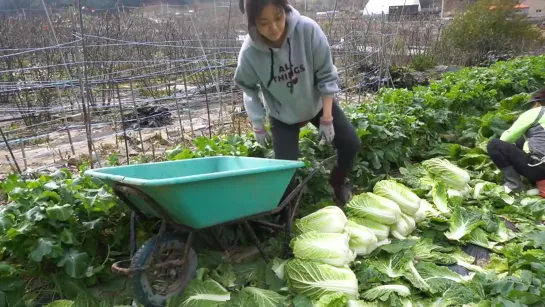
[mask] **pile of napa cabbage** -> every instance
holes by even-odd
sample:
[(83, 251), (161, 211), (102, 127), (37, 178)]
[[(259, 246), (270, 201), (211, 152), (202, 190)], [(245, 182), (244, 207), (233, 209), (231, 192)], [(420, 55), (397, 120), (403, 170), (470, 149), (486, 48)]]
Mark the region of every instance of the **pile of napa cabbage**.
[[(344, 209), (334, 206), (327, 206), (295, 221), (291, 243), (292, 257), (285, 259), (274, 259), (261, 277), (223, 265), (211, 271), (200, 269), (195, 280), (187, 286), (179, 304), (169, 306), (252, 306), (279, 307), (283, 306), (312, 307), (413, 306), (447, 307), (452, 306), (534, 306), (545, 300), (545, 292), (540, 285), (545, 283), (545, 269), (541, 263), (545, 261), (545, 227), (538, 224), (545, 210), (545, 202), (542, 198), (512, 193), (496, 183), (470, 178), (479, 175), (465, 170), (446, 160), (432, 159), (402, 171), (402, 178), (390, 178), (377, 182), (372, 191), (354, 196)], [(272, 283), (269, 274), (275, 276), (276, 281)]]

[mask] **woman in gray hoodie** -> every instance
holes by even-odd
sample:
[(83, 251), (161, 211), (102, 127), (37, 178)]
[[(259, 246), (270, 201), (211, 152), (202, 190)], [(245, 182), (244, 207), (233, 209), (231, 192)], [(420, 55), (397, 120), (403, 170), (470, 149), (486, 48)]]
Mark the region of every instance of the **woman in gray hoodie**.
[[(319, 129), (320, 137), (333, 144), (337, 150), (337, 164), (330, 176), (329, 181), (340, 205), (345, 205), (351, 195), (345, 180), (353, 167), (355, 158), (360, 149), (361, 142), (355, 130), (334, 99), (334, 94), (339, 91), (337, 70), (333, 63), (328, 41), (320, 26), (313, 20), (300, 14), (284, 0), (240, 0), (239, 4), (241, 11), (247, 15), (249, 33), (240, 50), (234, 81), (243, 91), (243, 99), (246, 111), (252, 123), (256, 141), (265, 146), (270, 140), (270, 135), (265, 126), (266, 107), (269, 113), (275, 159), (297, 160), (299, 153), (298, 144), (300, 128), (310, 122)], [(285, 193), (293, 189), (293, 182)]]

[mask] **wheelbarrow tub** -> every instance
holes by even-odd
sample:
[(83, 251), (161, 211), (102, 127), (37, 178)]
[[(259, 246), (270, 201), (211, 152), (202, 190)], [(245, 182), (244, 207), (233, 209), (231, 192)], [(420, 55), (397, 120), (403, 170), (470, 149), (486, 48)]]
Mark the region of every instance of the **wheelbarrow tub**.
[[(243, 157), (222, 156), (193, 159), (103, 168), (86, 171), (85, 174), (100, 179), (110, 186), (121, 184), (132, 187), (147, 195), (166, 211), (172, 221), (196, 229), (200, 229), (213, 226), (273, 210), (278, 204), (296, 169), (304, 166), (303, 162)], [(146, 202), (136, 195), (130, 194), (128, 198), (130, 202), (145, 214), (160, 217)]]

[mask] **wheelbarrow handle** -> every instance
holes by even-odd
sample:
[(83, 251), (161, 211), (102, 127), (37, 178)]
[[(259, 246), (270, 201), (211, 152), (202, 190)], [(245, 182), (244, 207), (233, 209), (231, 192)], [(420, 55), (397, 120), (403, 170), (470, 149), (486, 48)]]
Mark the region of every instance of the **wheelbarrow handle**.
[(315, 169), (311, 171), (295, 189), (283, 200), (279, 206), (279, 208), (282, 208), (286, 206), (293, 198), (299, 194), (299, 193), (308, 182), (313, 178), (320, 168), (320, 167), (329, 162), (337, 157), (336, 154), (325, 159), (319, 163)]

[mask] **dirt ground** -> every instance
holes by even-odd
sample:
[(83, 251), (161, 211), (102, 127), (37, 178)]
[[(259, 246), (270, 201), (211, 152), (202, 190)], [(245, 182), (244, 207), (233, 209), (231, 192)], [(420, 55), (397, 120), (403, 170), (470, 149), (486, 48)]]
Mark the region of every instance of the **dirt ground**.
[[(71, 129), (72, 142), (74, 147), (75, 155), (72, 154), (70, 144), (66, 130), (61, 130), (49, 134), (49, 141), (36, 145), (25, 145), (24, 151), (26, 159), (23, 159), (21, 145), (12, 145), (12, 150), (19, 165), (22, 170), (29, 168), (34, 170), (52, 167), (56, 168), (65, 166), (73, 161), (78, 162), (82, 157), (87, 158), (89, 154), (85, 129)], [(208, 114), (206, 104), (199, 102), (193, 106), (191, 122), (186, 111), (182, 117), (182, 124), (184, 132), (183, 139), (180, 133), (180, 126), (175, 107), (170, 107), (173, 120), (171, 125), (155, 129), (142, 129), (142, 138), (144, 145), (144, 153), (149, 156), (154, 150), (157, 155), (162, 154), (166, 148), (172, 147), (184, 140), (190, 142), (194, 137), (203, 135), (208, 137)], [(117, 140), (113, 125), (92, 127), (92, 136), (94, 148), (99, 160), (105, 162), (109, 153), (118, 152), (120, 161), (125, 161), (125, 147), (123, 137), (123, 131), (117, 131)], [(219, 114), (219, 102), (209, 103), (213, 131), (232, 129), (230, 110), (234, 107), (224, 103), (223, 122), (223, 127), (220, 127)], [(4, 144), (0, 141), (0, 180), (13, 170), (13, 162), (9, 152)], [(131, 141), (129, 145), (129, 156), (136, 156), (142, 153), (142, 146), (139, 142), (140, 137), (138, 131), (127, 131), (127, 135)], [(372, 96), (359, 97), (342, 95), (339, 99), (340, 104), (359, 102), (364, 103), (372, 100)], [(190, 132), (193, 125), (194, 134)], [(7, 157), (12, 161), (10, 166)]]
[[(75, 158), (80, 159), (89, 155), (85, 128), (70, 129), (75, 155), (73, 155), (66, 130), (50, 133), (48, 140), (36, 145), (25, 145), (24, 152), (25, 160), (23, 156), (22, 146), (14, 144), (10, 145), (16, 160), (22, 170), (29, 168), (34, 170), (43, 168), (64, 166)], [(162, 153), (166, 147), (173, 146), (182, 141), (179, 121), (175, 110), (171, 110), (173, 121), (172, 125), (151, 129), (142, 129), (142, 140), (145, 154), (151, 154), (153, 149), (158, 154)], [(117, 141), (113, 125), (92, 127), (92, 138), (95, 152), (102, 162), (107, 159), (106, 154), (115, 151), (119, 151), (123, 159), (125, 151), (123, 136), (123, 131), (117, 131)], [(182, 125), (184, 129), (183, 139), (189, 141), (195, 136), (208, 135), (208, 118), (206, 106), (193, 110), (191, 123), (188, 115), (182, 116)], [(3, 142), (0, 148), (0, 179), (10, 172), (14, 166), (13, 160), (6, 146)], [(139, 141), (140, 137), (139, 132), (132, 130), (126, 130), (129, 138), (129, 155), (133, 156), (142, 153), (142, 146)], [(219, 104), (210, 105), (211, 120), (214, 131), (219, 125)], [(224, 111), (224, 126), (231, 121), (230, 115)], [(156, 142), (152, 150), (152, 143), (155, 139), (161, 142)], [(194, 135), (190, 132), (193, 125)], [(11, 165), (6, 157), (11, 161)]]

